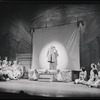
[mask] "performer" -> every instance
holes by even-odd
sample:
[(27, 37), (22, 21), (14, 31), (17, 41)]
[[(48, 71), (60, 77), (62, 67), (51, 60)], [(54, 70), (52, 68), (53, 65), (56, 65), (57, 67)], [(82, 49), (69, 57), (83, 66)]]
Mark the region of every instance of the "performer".
[(0, 67), (1, 65), (0, 70), (0, 80), (2, 81), (6, 81), (6, 80), (8, 77), (6, 70), (7, 70), (8, 64), (7, 66), (8, 62), (6, 58), (5, 60), (2, 61)]
[(21, 62), (17, 62), (17, 60), (15, 60), (14, 62), (13, 60), (13, 65), (12, 66), (14, 79), (19, 79), (20, 76), (21, 78), (21, 73), (19, 69), (19, 65), (20, 67), (19, 63)]
[(81, 71), (79, 74), (79, 79), (76, 79), (74, 83), (77, 84), (84, 84), (86, 82), (87, 78), (87, 72), (85, 68), (83, 67), (82, 66)]
[(18, 79), (22, 77), (23, 77), (24, 72), (23, 67), (20, 63), (20, 61), (18, 61), (17, 64), (17, 68), (19, 72), (18, 77)]
[(29, 72), (28, 76), (29, 80), (37, 81), (38, 79), (38, 71), (35, 69), (31, 70), (29, 70), (28, 74)]
[(99, 72), (100, 70), (100, 60), (97, 64), (97, 68)]
[(61, 82), (62, 80), (63, 82), (62, 74), (59, 68), (57, 71), (56, 78), (56, 80)]
[[(94, 77), (99, 75), (94, 75), (97, 74), (98, 70), (97, 72), (96, 64), (92, 63), (91, 66), (92, 70), (91, 68), (90, 75), (90, 77), (88, 81), (87, 80), (86, 85), (90, 86), (92, 83), (95, 83), (93, 82), (97, 80), (97, 77)], [(95, 71), (94, 72), (94, 70), (95, 70)], [(97, 73), (95, 73), (95, 72), (96, 72)]]
[(89, 87), (99, 87), (100, 85), (100, 72), (97, 72), (97, 70), (94, 70), (94, 82), (89, 85)]
[(56, 70), (57, 64), (57, 57), (59, 56), (57, 51), (55, 47), (56, 46), (50, 46), (52, 47), (48, 50), (47, 54), (49, 65), (49, 69), (52, 70)]

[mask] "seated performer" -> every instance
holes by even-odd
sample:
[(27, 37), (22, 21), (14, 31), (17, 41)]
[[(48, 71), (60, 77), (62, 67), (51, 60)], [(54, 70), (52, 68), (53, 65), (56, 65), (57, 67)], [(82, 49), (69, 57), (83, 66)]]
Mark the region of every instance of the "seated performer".
[(63, 81), (62, 75), (60, 69), (57, 70), (56, 79), (58, 81)]
[(28, 76), (29, 80), (37, 81), (38, 79), (38, 73), (36, 69), (34, 70), (30, 70)]
[(0, 80), (3, 81), (7, 81), (5, 80), (9, 77), (8, 76), (6, 72), (7, 66), (7, 61), (6, 60), (2, 62), (1, 60), (0, 67)]
[(6, 81), (7, 77), (0, 69), (0, 81)]
[(21, 78), (21, 71), (19, 69), (21, 68), (19, 67), (20, 65), (19, 66), (16, 60), (15, 59), (13, 66), (12, 64), (13, 74), (15, 78), (15, 79), (19, 79), (20, 76)]
[(9, 65), (9, 69), (5, 72), (7, 73), (9, 79), (12, 80), (19, 79), (21, 77), (21, 73), (19, 69), (19, 64), (18, 66), (16, 59), (15, 62), (14, 60), (12, 65), (13, 66)]
[(6, 81), (6, 75), (2, 72), (1, 68), (2, 70), (2, 63), (0, 66), (0, 81)]
[(83, 67), (82, 66), (81, 71), (79, 74), (79, 79), (76, 79), (74, 83), (77, 84), (84, 84), (87, 78), (87, 72), (85, 68)]
[[(89, 86), (90, 84), (94, 83), (94, 80), (95, 80), (95, 73), (94, 72), (96, 71), (97, 72), (96, 65), (94, 63), (91, 64), (91, 67), (92, 68), (90, 72), (90, 77), (89, 80), (86, 82), (86, 85), (88, 85)], [(96, 70), (94, 71), (94, 70)]]
[(8, 61), (8, 67), (11, 67), (12, 65), (12, 61)]
[(17, 65), (18, 70), (20, 73), (18, 77), (19, 78), (21, 78), (23, 76), (24, 72), (23, 67), (20, 63), (20, 60), (19, 62), (18, 60)]
[(94, 82), (90, 84), (89, 83), (89, 87), (96, 87), (100, 86), (100, 72), (98, 72), (95, 68), (94, 73)]
[(8, 62), (5, 58), (5, 60), (3, 60), (2, 65), (2, 71), (6, 71), (6, 70), (8, 67)]
[(6, 72), (6, 73), (8, 76), (9, 80), (11, 80), (15, 79), (13, 72), (12, 63), (10, 60), (8, 63), (8, 67), (5, 72)]
[(50, 46), (52, 47), (48, 50), (47, 54), (49, 65), (49, 69), (52, 70), (56, 70), (57, 62), (57, 57), (59, 56), (57, 51), (55, 47), (56, 46)]
[(8, 61), (8, 62), (5, 72), (7, 74), (8, 78), (5, 80), (10, 80), (9, 76), (9, 72), (11, 75), (12, 71), (12, 64), (11, 66), (12, 62), (13, 61)]

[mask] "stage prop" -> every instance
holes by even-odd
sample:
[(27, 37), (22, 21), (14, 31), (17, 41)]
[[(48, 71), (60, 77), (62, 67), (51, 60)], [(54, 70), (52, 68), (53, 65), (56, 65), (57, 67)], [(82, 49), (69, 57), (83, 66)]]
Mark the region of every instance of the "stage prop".
[(45, 73), (44, 74), (40, 74), (38, 80), (38, 81), (42, 82), (46, 81), (44, 82), (53, 82), (54, 80), (54, 75), (53, 74)]
[(24, 65), (24, 69), (26, 73), (31, 67), (32, 56), (29, 52), (29, 54), (17, 54), (16, 57), (17, 60), (21, 62), (20, 63), (23, 67)]
[[(30, 69), (28, 73), (30, 75), (28, 75), (30, 80), (32, 80), (36, 79), (37, 76), (36, 75), (35, 73), (34, 75), (35, 71), (36, 70), (38, 76), (37, 81), (44, 82), (54, 82), (58, 81), (57, 78), (57, 70), (46, 70), (40, 69), (38, 70), (34, 69)], [(59, 71), (61, 72), (62, 82), (69, 82), (74, 81), (74, 80), (79, 78), (79, 72), (81, 71), (67, 70), (61, 70), (63, 71)]]

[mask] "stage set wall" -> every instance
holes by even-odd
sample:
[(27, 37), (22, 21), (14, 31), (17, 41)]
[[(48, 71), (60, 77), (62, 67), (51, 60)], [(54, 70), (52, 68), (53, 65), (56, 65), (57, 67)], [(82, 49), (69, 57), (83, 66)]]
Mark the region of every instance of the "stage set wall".
[(33, 35), (33, 45), (32, 60), (32, 64), (31, 69), (49, 69), (49, 64), (47, 60), (47, 54), (48, 50), (52, 45), (56, 47), (57, 50), (59, 55), (57, 59), (58, 65), (57, 64), (57, 69), (64, 70), (80, 70), (80, 46), (79, 48), (80, 42), (79, 43), (80, 35), (80, 31), (78, 25), (77, 27), (77, 23), (74, 23), (70, 24), (59, 26), (50, 27), (38, 29), (35, 29), (35, 31)]
[[(86, 68), (88, 76), (87, 74), (88, 77), (90, 74), (91, 67), (91, 63), (93, 63), (98, 64), (100, 57), (99, 58), (100, 54), (99, 43), (97, 39), (95, 39), (91, 41), (90, 42), (83, 45), (82, 46), (80, 50), (80, 64), (81, 66)], [(98, 65), (97, 67), (100, 72), (100, 69)]]

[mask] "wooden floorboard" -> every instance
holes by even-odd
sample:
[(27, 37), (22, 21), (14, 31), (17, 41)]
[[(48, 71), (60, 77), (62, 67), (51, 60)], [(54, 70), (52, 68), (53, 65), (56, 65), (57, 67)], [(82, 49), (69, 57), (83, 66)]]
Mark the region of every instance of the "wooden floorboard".
[(29, 95), (39, 96), (48, 97), (100, 97), (100, 88), (89, 88), (88, 86), (79, 84), (75, 84), (72, 82), (67, 83), (65, 82), (45, 82), (31, 81), (27, 79), (22, 79), (18, 80), (13, 80), (4, 82), (0, 82), (0, 90), (1, 92), (12, 93), (16, 93), (16, 94), (21, 92), (26, 93)]

